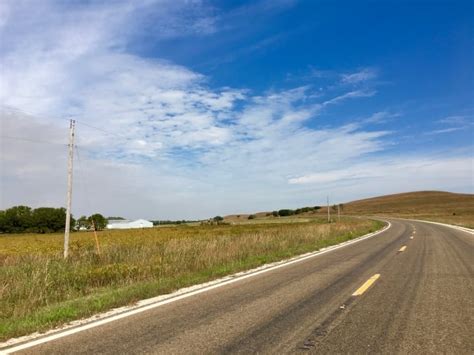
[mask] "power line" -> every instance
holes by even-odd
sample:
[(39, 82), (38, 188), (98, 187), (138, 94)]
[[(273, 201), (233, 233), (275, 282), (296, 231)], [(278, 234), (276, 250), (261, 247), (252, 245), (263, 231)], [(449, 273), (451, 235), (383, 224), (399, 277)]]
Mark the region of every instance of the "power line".
[(124, 135), (119, 134), (108, 131), (102, 128), (97, 127), (89, 124), (82, 121), (77, 121), (77, 120), (75, 121), (81, 125), (86, 126), (90, 128), (95, 129), (104, 133), (110, 135), (125, 139), (126, 140), (132, 140), (131, 138), (127, 137)]
[(0, 138), (15, 140), (22, 141), (26, 141), (36, 143), (48, 144), (55, 145), (67, 146), (67, 144), (65, 143), (59, 143), (48, 141), (38, 140), (22, 137), (18, 137), (1, 135)]
[[(23, 114), (29, 116), (42, 119), (52, 119), (59, 120), (70, 121), (70, 118), (66, 118), (55, 116), (47, 115), (49, 116), (42, 116), (26, 111), (26, 110), (8, 106), (1, 107), (11, 111), (15, 111)], [(110, 135), (126, 139), (127, 140), (132, 140), (132, 139), (123, 135), (109, 131), (105, 129), (92, 125), (81, 120), (75, 119), (76, 124), (78, 124), (97, 130)], [(76, 117), (79, 115), (69, 114), (68, 117)]]

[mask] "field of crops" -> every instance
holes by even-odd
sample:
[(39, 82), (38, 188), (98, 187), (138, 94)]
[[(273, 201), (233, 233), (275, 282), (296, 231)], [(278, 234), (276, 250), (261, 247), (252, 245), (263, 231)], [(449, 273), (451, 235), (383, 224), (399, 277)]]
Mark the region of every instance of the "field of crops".
[(185, 286), (210, 280), (218, 277), (338, 243), (380, 228), (382, 224), (374, 221), (346, 218), (336, 223), (329, 224), (317, 219), (309, 219), (303, 222), (257, 223), (236, 225), (160, 227), (154, 229), (103, 231), (98, 233), (101, 253), (97, 254), (94, 236), (89, 232), (78, 232), (71, 235), (71, 256), (66, 262), (62, 257), (63, 236), (59, 234), (0, 235), (0, 340), (56, 326), (62, 323), (160, 294), (167, 293)]

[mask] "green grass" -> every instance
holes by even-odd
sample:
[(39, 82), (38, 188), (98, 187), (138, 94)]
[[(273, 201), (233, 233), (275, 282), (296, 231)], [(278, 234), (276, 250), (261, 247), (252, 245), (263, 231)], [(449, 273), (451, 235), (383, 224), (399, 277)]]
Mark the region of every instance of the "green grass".
[(71, 256), (66, 262), (62, 258), (62, 235), (12, 235), (0, 237), (0, 339), (5, 340), (12, 337), (49, 329), (69, 321), (85, 317), (117, 307), (132, 304), (138, 300), (168, 293), (183, 287), (211, 280), (226, 275), (338, 243), (381, 228), (381, 222), (346, 218), (340, 222), (329, 225), (317, 219), (298, 223), (257, 223), (229, 226), (185, 226), (142, 230), (106, 231), (99, 233), (102, 251), (100, 257), (95, 253), (93, 236), (89, 233), (74, 233), (71, 237)]

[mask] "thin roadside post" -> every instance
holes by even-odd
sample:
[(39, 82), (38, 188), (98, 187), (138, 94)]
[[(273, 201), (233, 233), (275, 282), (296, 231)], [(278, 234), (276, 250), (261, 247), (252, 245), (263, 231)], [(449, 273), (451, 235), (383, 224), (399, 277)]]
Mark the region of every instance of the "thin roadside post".
[(330, 223), (330, 213), (329, 200), (329, 196), (327, 196), (327, 209), (328, 223)]
[(97, 254), (100, 255), (100, 247), (98, 238), (96, 225), (94, 220), (92, 219), (93, 232), (94, 234), (96, 245)]

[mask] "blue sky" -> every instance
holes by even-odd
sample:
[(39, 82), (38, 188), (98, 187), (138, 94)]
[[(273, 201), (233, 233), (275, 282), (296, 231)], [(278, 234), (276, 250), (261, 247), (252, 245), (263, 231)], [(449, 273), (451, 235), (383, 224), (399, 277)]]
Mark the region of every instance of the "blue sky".
[(6, 1), (0, 4), (0, 58), (3, 72), (0, 87), (2, 152), (0, 209), (16, 204), (64, 206), (67, 118), (78, 120), (73, 214), (98, 212), (129, 217), (162, 218), (201, 218), (222, 214), (323, 204), (328, 194), (335, 203), (382, 194), (431, 189), (473, 193), (474, 100), (473, 3), (469, 1), (313, 1), (282, 0), (245, 2), (237, 1), (178, 1), (154, 0), (102, 2), (96, 1)]

